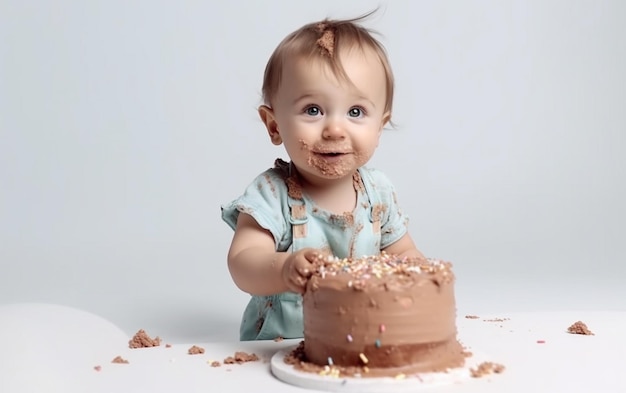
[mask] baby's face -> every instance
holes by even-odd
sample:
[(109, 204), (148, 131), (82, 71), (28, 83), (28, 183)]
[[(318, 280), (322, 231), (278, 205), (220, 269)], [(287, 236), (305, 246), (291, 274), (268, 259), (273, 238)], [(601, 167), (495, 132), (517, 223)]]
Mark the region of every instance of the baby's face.
[(384, 113), (386, 98), (386, 80), (383, 66), (373, 51), (355, 49), (338, 54), (349, 80), (334, 75), (330, 67), (322, 61), (297, 58), (288, 60), (284, 66), (281, 84), (273, 101), (273, 110), (279, 134), (291, 159), (303, 177), (311, 184), (318, 184), (348, 177), (369, 160), (377, 147), (382, 129), (389, 118), (389, 113)]

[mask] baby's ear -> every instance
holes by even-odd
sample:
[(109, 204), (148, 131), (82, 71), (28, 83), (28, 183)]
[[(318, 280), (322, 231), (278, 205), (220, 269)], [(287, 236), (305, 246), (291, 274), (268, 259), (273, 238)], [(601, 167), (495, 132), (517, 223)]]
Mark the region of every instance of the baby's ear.
[(259, 115), (261, 119), (265, 125), (271, 140), (274, 145), (279, 145), (283, 142), (279, 132), (278, 127), (273, 110), (269, 106), (265, 105), (261, 105), (258, 109)]
[(391, 113), (392, 112), (388, 111), (384, 113), (382, 119), (381, 130), (380, 130), (382, 133), (382, 130), (389, 122), (391, 118)]

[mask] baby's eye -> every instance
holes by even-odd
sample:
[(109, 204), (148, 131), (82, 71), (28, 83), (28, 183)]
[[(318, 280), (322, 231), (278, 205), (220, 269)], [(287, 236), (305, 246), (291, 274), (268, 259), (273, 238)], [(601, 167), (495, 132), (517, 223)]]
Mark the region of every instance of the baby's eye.
[(305, 109), (305, 113), (310, 116), (317, 116), (321, 114), (321, 111), (319, 107), (315, 106), (310, 106)]
[(360, 117), (364, 114), (364, 110), (361, 108), (357, 107), (353, 107), (348, 111), (348, 115), (351, 117), (356, 118)]

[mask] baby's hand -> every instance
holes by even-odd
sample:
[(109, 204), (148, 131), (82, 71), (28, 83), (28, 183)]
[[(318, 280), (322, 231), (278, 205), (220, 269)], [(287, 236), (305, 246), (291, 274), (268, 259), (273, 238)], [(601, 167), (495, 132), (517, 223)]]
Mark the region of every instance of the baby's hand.
[(312, 248), (306, 248), (291, 254), (286, 260), (282, 269), (282, 279), (290, 291), (301, 294), (304, 293), (308, 278), (312, 275), (314, 267), (313, 262), (318, 258), (323, 255), (320, 251)]

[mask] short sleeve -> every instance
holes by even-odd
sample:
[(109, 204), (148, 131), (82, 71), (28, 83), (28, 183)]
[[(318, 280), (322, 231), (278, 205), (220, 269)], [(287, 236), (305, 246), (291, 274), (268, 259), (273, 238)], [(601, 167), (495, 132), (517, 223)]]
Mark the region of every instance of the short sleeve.
[(273, 169), (269, 169), (257, 177), (245, 190), (241, 196), (229, 203), (221, 206), (222, 219), (234, 230), (236, 227), (238, 217), (240, 213), (246, 213), (253, 217), (258, 224), (272, 234), (278, 251), (283, 251), (288, 248), (290, 241), (287, 236), (288, 226), (287, 218), (289, 217), (288, 205), (286, 201), (287, 195), (287, 188), (284, 179)]
[(372, 183), (371, 188), (383, 206), (381, 224), (381, 249), (384, 249), (402, 238), (408, 231), (409, 217), (403, 212), (398, 203), (395, 189), (391, 181), (382, 171), (375, 169), (367, 168), (370, 179)]

